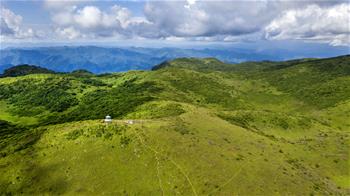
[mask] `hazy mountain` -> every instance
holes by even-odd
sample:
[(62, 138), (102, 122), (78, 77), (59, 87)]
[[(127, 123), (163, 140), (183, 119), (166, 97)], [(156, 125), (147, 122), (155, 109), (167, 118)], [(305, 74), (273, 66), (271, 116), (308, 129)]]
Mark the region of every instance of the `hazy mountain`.
[(85, 69), (95, 73), (111, 72), (133, 70), (149, 70), (153, 65), (158, 64), (166, 60), (169, 60), (181, 57), (197, 57), (201, 58), (206, 57), (214, 57), (226, 62), (235, 63), (244, 61), (267, 60), (281, 60), (281, 58), (273, 58), (273, 56), (256, 53), (254, 51), (233, 49), (232, 50), (210, 49), (190, 49), (168, 48), (138, 48), (134, 47), (128, 48), (107, 48), (91, 46), (82, 46), (78, 47), (51, 47), (29, 48), (20, 49), (16, 48), (12, 48), (1, 50), (0, 63), (0, 72), (11, 66), (22, 64), (33, 64), (60, 72), (68, 72), (79, 69)]
[(303, 51), (300, 52), (291, 50), (281, 49), (272, 50), (272, 49), (222, 48), (218, 47), (212, 48), (187, 49), (179, 48), (145, 48), (139, 47), (117, 48), (90, 46), (59, 46), (55, 47), (19, 48), (9, 48), (1, 50), (0, 59), (0, 73), (12, 66), (23, 64), (33, 64), (56, 71), (63, 72), (68, 72), (79, 69), (84, 69), (96, 73), (113, 72), (133, 70), (147, 70), (151, 69), (153, 65), (169, 60), (182, 57), (189, 57), (204, 58), (213, 57), (227, 63), (238, 63), (248, 61), (258, 61), (265, 60), (276, 61), (299, 58), (310, 57), (329, 57), (334, 56), (338, 53), (315, 53), (311, 51), (307, 52)]

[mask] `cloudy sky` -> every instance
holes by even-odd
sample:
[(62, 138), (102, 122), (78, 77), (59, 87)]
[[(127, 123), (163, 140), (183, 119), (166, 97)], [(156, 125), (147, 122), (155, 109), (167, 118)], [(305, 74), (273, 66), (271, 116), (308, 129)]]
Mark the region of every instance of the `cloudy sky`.
[(184, 1), (173, 0), (169, 1), (111, 1), (76, 1), (62, 0), (22, 1), (0, 0), (0, 40), (2, 44), (32, 42), (36, 43), (45, 42), (79, 43), (102, 42), (108, 43), (129, 42), (169, 42), (180, 43), (184, 42), (203, 43), (230, 43), (273, 42), (278, 41), (308, 43), (321, 43), (333, 47), (350, 47), (350, 5), (348, 1), (333, 1), (320, 0), (316, 1), (298, 0), (289, 1), (283, 0), (265, 0), (255, 1), (251, 0), (211, 1), (190, 0)]

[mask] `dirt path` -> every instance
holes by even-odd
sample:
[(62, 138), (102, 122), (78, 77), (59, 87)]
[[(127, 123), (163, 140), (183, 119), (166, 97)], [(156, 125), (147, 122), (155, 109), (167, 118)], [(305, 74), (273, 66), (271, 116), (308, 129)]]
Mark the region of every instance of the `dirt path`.
[(214, 193), (220, 189), (218, 188), (222, 188), (224, 187), (228, 184), (236, 177), (237, 177), (237, 176), (241, 171), (243, 167), (244, 166), (241, 166), (238, 171), (234, 174), (232, 174), (234, 175), (230, 178), (224, 183), (217, 188), (213, 190), (213, 191), (208, 194), (208, 195), (212, 195)]
[(161, 189), (162, 189), (163, 194), (164, 196), (164, 190), (161, 184), (161, 179), (159, 175), (160, 171), (159, 170), (158, 164), (160, 164), (158, 155), (165, 157), (177, 168), (186, 179), (188, 182), (191, 188), (194, 195), (196, 196), (198, 195), (189, 177), (185, 172), (181, 166), (173, 160), (165, 155), (162, 154), (158, 151), (150, 146), (146, 144), (142, 138), (142, 137), (136, 130), (134, 131), (140, 141), (140, 143), (148, 149), (152, 151), (155, 155), (157, 162), (157, 174)]

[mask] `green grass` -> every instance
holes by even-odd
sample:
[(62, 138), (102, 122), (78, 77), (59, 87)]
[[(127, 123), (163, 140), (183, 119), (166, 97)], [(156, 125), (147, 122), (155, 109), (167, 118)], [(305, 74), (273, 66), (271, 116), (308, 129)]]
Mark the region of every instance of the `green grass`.
[(4, 101), (0, 101), (0, 120), (3, 120), (8, 121), (12, 123), (26, 125), (33, 125), (38, 123), (38, 119), (34, 117), (18, 116), (11, 114), (9, 107), (9, 105)]
[[(30, 149), (1, 159), (1, 165), (6, 165), (16, 160), (21, 160), (17, 165), (10, 170), (3, 171), (2, 179), (10, 184), (5, 190), (12, 192), (22, 192), (26, 194), (40, 193), (67, 194), (94, 194), (111, 193), (120, 194), (124, 193), (146, 195), (151, 194), (212, 195), (221, 194), (312, 194), (344, 194), (343, 189), (336, 186), (346, 187), (346, 170), (341, 168), (348, 164), (346, 160), (340, 159), (335, 163), (335, 156), (324, 157), (319, 155), (336, 153), (341, 157), (347, 157), (346, 146), (341, 147), (325, 148), (337, 142), (336, 133), (329, 132), (326, 141), (320, 141), (302, 142), (313, 136), (309, 133), (307, 138), (301, 137), (288, 140), (274, 139), (229, 123), (213, 115), (210, 110), (187, 106), (188, 112), (176, 117), (160, 120), (149, 120), (139, 121), (133, 125), (128, 125), (123, 121), (116, 121), (108, 127), (99, 121), (84, 121), (59, 125), (49, 126), (38, 142)], [(190, 130), (185, 134), (178, 132), (179, 128)], [(321, 144), (326, 145), (321, 148), (314, 148)], [(339, 155), (339, 149), (344, 151)], [(288, 189), (283, 188), (288, 184)]]
[[(280, 62), (252, 62), (235, 65), (226, 64), (214, 59), (178, 59), (161, 65), (152, 71), (135, 71), (97, 76), (87, 72), (68, 74), (39, 74), (0, 79), (0, 121), (1, 151), (0, 166), (0, 194), (49, 195), (94, 195), (99, 194), (118, 195), (350, 195), (349, 153), (350, 143), (350, 103), (349, 56), (323, 60), (308, 59)], [(106, 125), (102, 120), (107, 113), (114, 118), (113, 123)], [(128, 119), (133, 119), (134, 124), (127, 124)]]

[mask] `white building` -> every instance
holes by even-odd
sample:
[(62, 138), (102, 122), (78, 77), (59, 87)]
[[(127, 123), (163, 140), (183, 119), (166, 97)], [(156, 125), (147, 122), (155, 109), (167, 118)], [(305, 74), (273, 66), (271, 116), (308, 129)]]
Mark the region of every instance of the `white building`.
[(112, 121), (112, 119), (110, 115), (107, 115), (104, 120), (105, 123), (111, 123)]

